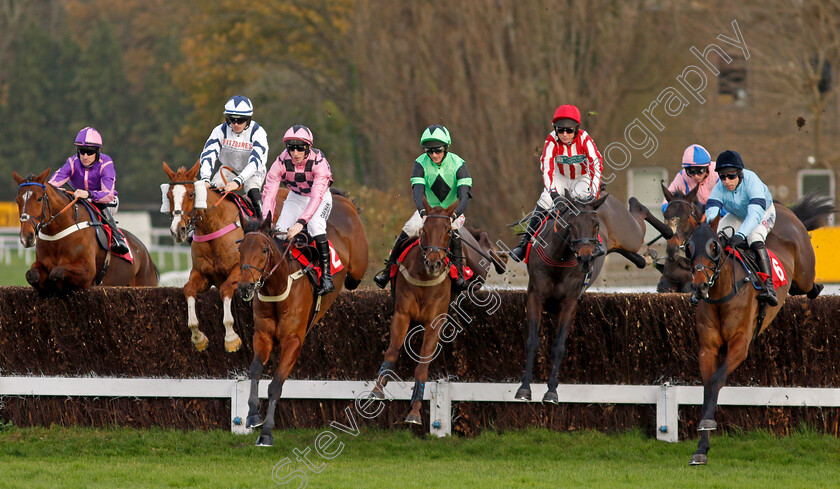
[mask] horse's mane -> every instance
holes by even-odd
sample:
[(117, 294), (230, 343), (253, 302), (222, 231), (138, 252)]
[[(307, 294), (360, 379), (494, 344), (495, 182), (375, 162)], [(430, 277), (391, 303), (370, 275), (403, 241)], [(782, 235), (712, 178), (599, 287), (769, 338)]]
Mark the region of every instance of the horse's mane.
[(789, 207), (790, 209), (805, 226), (806, 230), (810, 231), (827, 225), (827, 220), (829, 215), (837, 211), (829, 196), (812, 192), (803, 197), (799, 202)]
[(358, 214), (361, 216), (362, 210), (357, 203), (356, 200), (351, 197), (348, 191), (343, 190), (330, 186), (329, 191), (334, 195), (338, 195), (343, 197), (350, 201), (355, 208)]

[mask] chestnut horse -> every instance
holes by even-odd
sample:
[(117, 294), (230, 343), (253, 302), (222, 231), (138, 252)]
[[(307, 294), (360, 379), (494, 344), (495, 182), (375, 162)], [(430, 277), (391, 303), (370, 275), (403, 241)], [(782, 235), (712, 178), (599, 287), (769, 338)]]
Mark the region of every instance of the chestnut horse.
[(19, 187), (16, 199), (21, 222), (20, 241), (27, 248), (35, 246), (36, 260), (26, 274), (26, 281), (41, 293), (64, 292), (75, 289), (85, 289), (93, 285), (118, 286), (156, 286), (160, 277), (147, 249), (139, 239), (127, 231), (123, 230), (134, 263), (122, 258), (112, 258), (106, 239), (104, 248), (98, 244), (96, 227), (101, 225), (88, 208), (80, 203), (69, 193), (56, 188), (47, 182), (50, 172), (49, 168), (37, 176), (31, 174), (25, 179), (13, 171), (13, 176)]
[[(241, 339), (233, 329), (234, 321), (231, 305), (240, 273), (237, 243), (243, 236), (240, 221), (240, 211), (236, 204), (215, 191), (207, 191), (202, 187), (204, 183), (195, 181), (199, 168), (199, 161), (188, 171), (183, 166), (174, 172), (164, 161), (163, 168), (170, 180), (166, 196), (172, 218), (170, 230), (173, 239), (177, 244), (186, 241), (190, 232), (195, 231), (191, 247), (192, 267), (188, 280), (183, 289), (188, 309), (187, 324), (191, 332), (191, 339), (198, 352), (206, 349), (208, 342), (206, 335), (200, 330), (196, 309), (196, 296), (213, 286), (217, 287), (223, 302), (223, 323), (225, 330), (224, 342), (226, 351), (235, 353), (242, 345)], [(196, 208), (197, 194), (200, 208)]]
[(696, 198), (699, 185), (686, 194), (680, 191), (672, 192), (662, 183), (663, 192), (668, 205), (664, 213), (666, 224), (670, 227), (674, 234), (667, 242), (665, 262), (657, 267), (663, 274), (657, 286), (657, 292), (690, 292), (692, 280), (691, 266), (687, 258), (682, 252), (685, 242), (694, 230), (696, 224), (702, 220), (703, 207)]
[(573, 323), (579, 299), (588, 286), (597, 278), (603, 266), (605, 256), (594, 257), (593, 252), (598, 239), (600, 224), (598, 210), (610, 196), (605, 195), (590, 203), (572, 201), (567, 190), (566, 199), (555, 207), (534, 237), (527, 264), (529, 276), (526, 305), (528, 328), (528, 337), (526, 345), (526, 362), (521, 384), (514, 399), (530, 400), (533, 365), (540, 344), (539, 333), (541, 317), (544, 309), (556, 317), (557, 331), (552, 347), (552, 368), (543, 402), (558, 403), (557, 387), (560, 363), (565, 355), (565, 342)]
[[(282, 392), (284, 382), (290, 374), (300, 353), (307, 332), (325, 313), (338, 296), (343, 286), (352, 291), (359, 285), (368, 265), (368, 243), (364, 228), (355, 205), (341, 194), (333, 190), (333, 207), (327, 222), (327, 235), (344, 268), (332, 276), (337, 290), (321, 297), (314, 296), (314, 286), (303, 272), (303, 266), (289, 255), (291, 243), (285, 239), (279, 247), (273, 236), (271, 215), (283, 206), (284, 195), (279, 195), (274, 211), (268, 211), (265, 221), (242, 222), (246, 233), (239, 246), (240, 276), (238, 287), (243, 300), (253, 300), (254, 332), (253, 342), (254, 356), (249, 371), (251, 382), (248, 414), (246, 421), (246, 428), (263, 427), (255, 446), (272, 446), (275, 409)], [(259, 379), (276, 343), (279, 347), (279, 362), (268, 388), (268, 405), (265, 418), (261, 417), (258, 390)]]
[(768, 327), (783, 305), (788, 295), (806, 295), (811, 299), (817, 298), (823, 286), (815, 283), (815, 255), (807, 232), (825, 224), (826, 218), (834, 209), (826, 197), (808, 196), (792, 210), (780, 205), (776, 206), (777, 220), (766, 241), (766, 248), (776, 254), (776, 259), (771, 259), (773, 269), (785, 271), (788, 283), (776, 289), (779, 304), (773, 308), (756, 301), (759, 291), (744, 281), (746, 273), (733, 256), (731, 249), (725, 245), (726, 239), (715, 231), (719, 217), (709, 225), (706, 221), (699, 224), (691, 235), (686, 248), (693, 270), (693, 290), (700, 300), (696, 312), (696, 329), (700, 346), (699, 357), (700, 371), (704, 387), (704, 400), (702, 408), (702, 419), (698, 427), (701, 435), (697, 450), (691, 458), (690, 465), (706, 465), (710, 441), (709, 432), (718, 426), (714, 418), (718, 403), (718, 395), (728, 376), (746, 359), (751, 342)]

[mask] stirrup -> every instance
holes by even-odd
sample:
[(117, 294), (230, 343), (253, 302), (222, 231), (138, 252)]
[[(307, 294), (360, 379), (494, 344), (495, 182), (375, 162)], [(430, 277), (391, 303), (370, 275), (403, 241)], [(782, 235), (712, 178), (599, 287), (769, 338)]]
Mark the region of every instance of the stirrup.
[(390, 278), (390, 269), (391, 265), (388, 263), (385, 268), (381, 270), (374, 276), (373, 281), (379, 288), (384, 289), (387, 285)]

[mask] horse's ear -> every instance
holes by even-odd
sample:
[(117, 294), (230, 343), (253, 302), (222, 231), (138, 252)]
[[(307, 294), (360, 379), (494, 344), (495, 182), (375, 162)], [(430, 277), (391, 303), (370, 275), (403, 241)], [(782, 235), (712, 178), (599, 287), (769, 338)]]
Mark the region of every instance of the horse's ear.
[(695, 200), (700, 186), (698, 183), (688, 194), (687, 193), (686, 200), (690, 202)]
[[(717, 231), (719, 222), (722, 216), (720, 215), (719, 215), (713, 219), (709, 224), (712, 229), (716, 231)], [(704, 217), (705, 219), (705, 214)]]
[(572, 202), (572, 196), (568, 188), (564, 190), (564, 194), (566, 201), (571, 202)]
[(190, 180), (194, 180), (196, 175), (198, 174), (200, 167), (200, 160), (197, 160), (193, 167), (189, 170), (187, 174), (187, 178)]
[(41, 174), (36, 177), (36, 181), (40, 183), (45, 183), (52, 169), (48, 167), (48, 168), (41, 173)]
[(12, 175), (14, 179), (19, 185), (23, 183), (25, 180), (25, 178), (21, 177), (17, 172), (13, 170), (12, 173)]
[(170, 181), (174, 181), (175, 172), (169, 167), (165, 161), (163, 161), (163, 169), (164, 171), (167, 175), (170, 180)]
[(668, 188), (665, 184), (664, 181), (661, 181), (661, 184), (666, 201), (669, 202), (674, 198), (673, 194)]
[(429, 204), (425, 195), (424, 193), (422, 200), (423, 205), (427, 215), (431, 212), (431, 208)]
[(272, 226), (272, 211), (269, 211), (265, 218), (262, 222), (260, 226), (260, 231), (265, 232), (263, 233), (269, 234), (270, 231)]
[(597, 209), (605, 202), (609, 195), (610, 194), (606, 194), (600, 197), (591, 204), (593, 208), (593, 209)]

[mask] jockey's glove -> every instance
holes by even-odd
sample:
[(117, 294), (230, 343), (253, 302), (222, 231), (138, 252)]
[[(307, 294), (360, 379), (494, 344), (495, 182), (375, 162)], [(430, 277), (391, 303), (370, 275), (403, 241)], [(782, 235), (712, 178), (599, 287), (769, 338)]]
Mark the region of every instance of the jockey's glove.
[(745, 249), (749, 247), (746, 242), (746, 238), (743, 234), (737, 233), (729, 240), (729, 246), (733, 248), (740, 248)]

